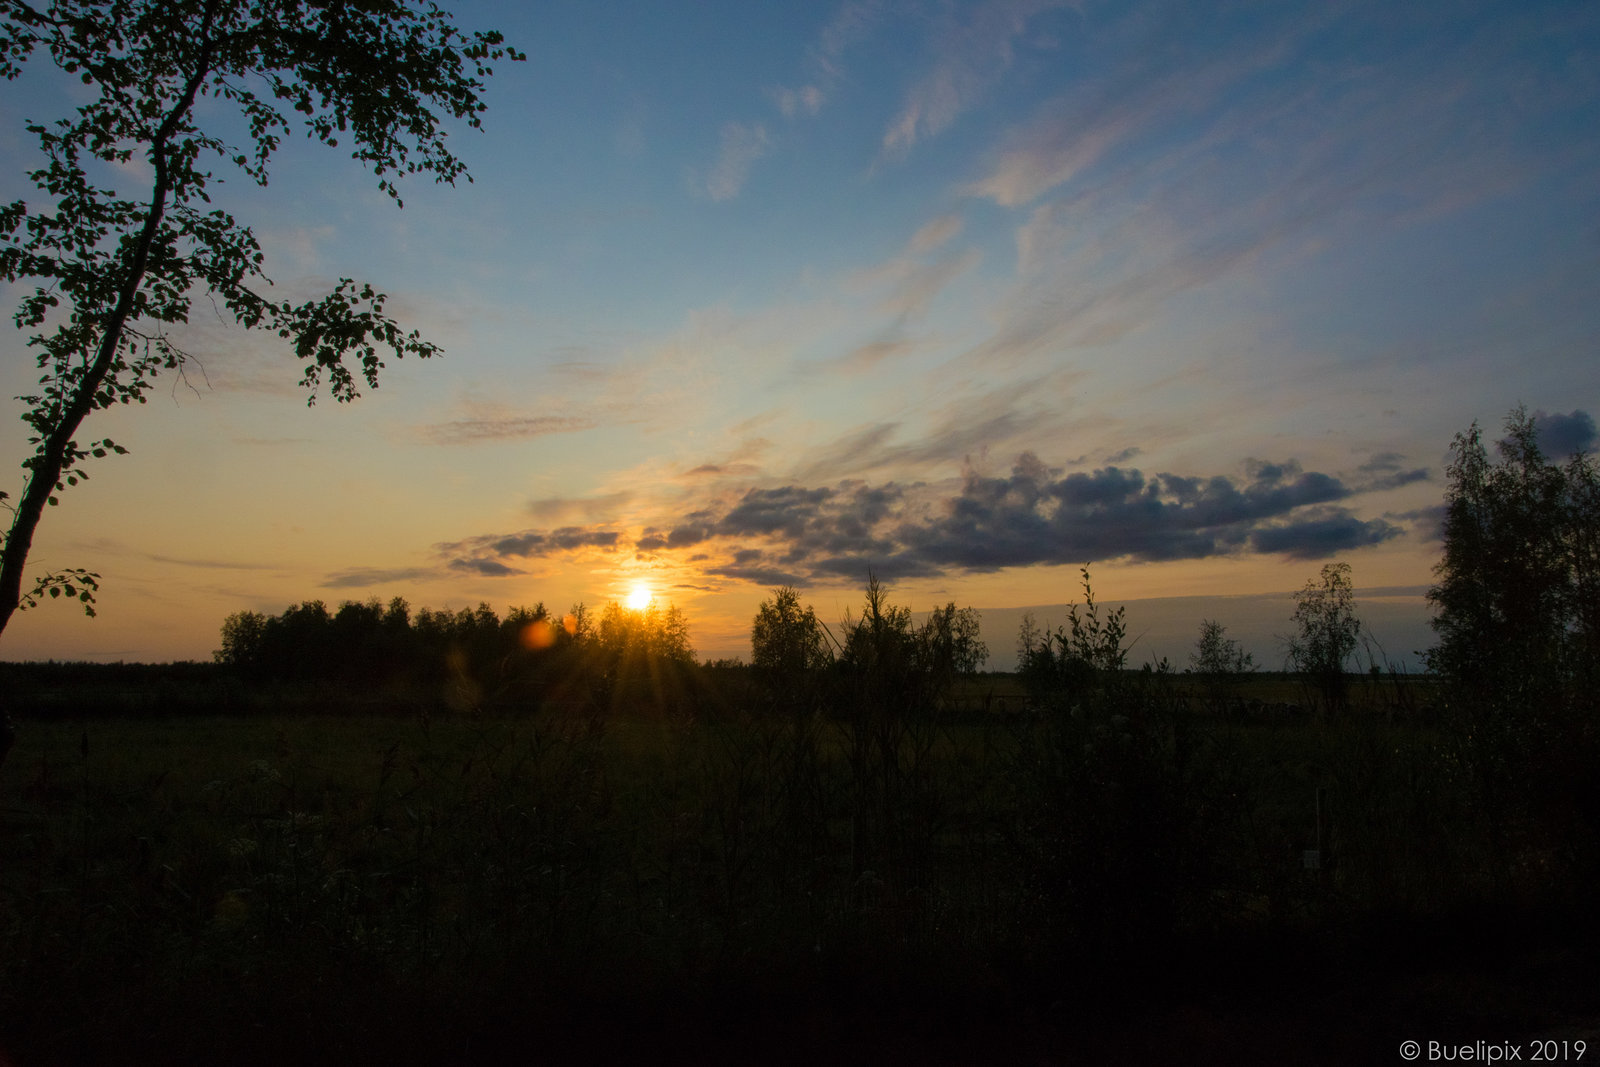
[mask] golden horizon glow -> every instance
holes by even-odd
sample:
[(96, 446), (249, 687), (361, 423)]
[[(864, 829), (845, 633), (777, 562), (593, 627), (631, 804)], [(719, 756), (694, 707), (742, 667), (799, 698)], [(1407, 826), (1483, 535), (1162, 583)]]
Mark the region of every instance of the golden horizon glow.
[(641, 612), (647, 609), (654, 599), (654, 595), (649, 586), (642, 583), (637, 583), (632, 588), (625, 601), (627, 607), (632, 610)]

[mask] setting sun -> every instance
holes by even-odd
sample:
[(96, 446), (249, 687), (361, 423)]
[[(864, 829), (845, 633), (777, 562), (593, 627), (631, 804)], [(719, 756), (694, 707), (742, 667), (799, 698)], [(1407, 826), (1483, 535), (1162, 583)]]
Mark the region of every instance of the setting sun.
[(630, 609), (636, 611), (644, 611), (650, 604), (654, 598), (651, 589), (645, 584), (635, 584), (626, 598), (626, 606)]

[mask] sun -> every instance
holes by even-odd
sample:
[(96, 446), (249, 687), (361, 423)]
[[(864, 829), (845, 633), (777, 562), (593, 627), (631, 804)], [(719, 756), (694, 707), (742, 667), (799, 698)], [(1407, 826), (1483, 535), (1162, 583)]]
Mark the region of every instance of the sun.
[(652, 591), (647, 585), (640, 583), (633, 586), (626, 599), (626, 604), (629, 609), (641, 612), (648, 608), (654, 598)]

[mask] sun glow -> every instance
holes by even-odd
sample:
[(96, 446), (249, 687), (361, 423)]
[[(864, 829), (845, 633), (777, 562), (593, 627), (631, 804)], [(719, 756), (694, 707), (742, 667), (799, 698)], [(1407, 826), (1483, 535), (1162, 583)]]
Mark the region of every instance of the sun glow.
[(648, 586), (641, 583), (633, 586), (625, 601), (628, 608), (635, 611), (644, 611), (654, 599), (652, 591)]

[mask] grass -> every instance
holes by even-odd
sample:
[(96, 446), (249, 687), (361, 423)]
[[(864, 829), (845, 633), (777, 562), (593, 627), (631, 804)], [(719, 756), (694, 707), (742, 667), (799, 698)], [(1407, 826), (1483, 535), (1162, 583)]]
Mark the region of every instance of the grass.
[[(1314, 942), (1331, 975), (1352, 975), (1401, 944), (1432, 944), (1473, 915), (1538, 915), (1572, 880), (1538, 834), (1479, 806), (1447, 733), (1423, 715), (1213, 715), (1178, 687), (1131, 694), (1102, 711), (1016, 715), (1024, 701), (1005, 678), (978, 678), (937, 724), (758, 714), (710, 701), (693, 714), (548, 717), (285, 715), (54, 719), (27, 722), (0, 776), (0, 1045), (22, 1063), (375, 1058), (417, 1063), (513, 1032), (587, 1058), (635, 1040), (603, 1021), (614, 1010), (647, 1020), (641, 1033), (695, 1035), (767, 1061), (877, 1043), (958, 1063), (974, 1041), (1014, 1040), (1047, 1056), (1104, 1047), (1099, 1023), (1212, 996), (1210, 1011), (1316, 1013), (1330, 993), (1290, 963)], [(1322, 868), (1307, 870), (1302, 854), (1321, 843)], [(1308, 991), (1285, 1008), (1283, 982)], [(1505, 1025), (1541, 1025), (1532, 1009)]]

